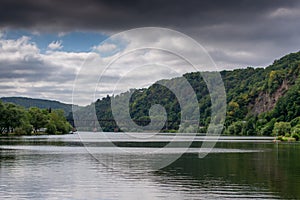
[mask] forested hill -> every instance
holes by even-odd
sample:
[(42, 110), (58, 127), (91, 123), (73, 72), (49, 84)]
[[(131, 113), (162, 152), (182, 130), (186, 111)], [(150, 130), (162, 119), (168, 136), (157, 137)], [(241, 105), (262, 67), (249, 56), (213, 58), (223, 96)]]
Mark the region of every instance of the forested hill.
[(55, 109), (63, 109), (66, 116), (72, 111), (72, 105), (59, 102), (59, 101), (46, 100), (42, 99), (36, 99), (24, 97), (2, 97), (0, 100), (3, 102), (8, 102), (16, 104), (26, 108), (35, 107), (42, 109), (50, 109), (48, 108)]
[[(227, 112), (224, 133), (232, 135), (255, 135), (288, 134), (298, 132), (300, 133), (300, 82), (299, 78), (300, 68), (300, 52), (296, 52), (285, 56), (278, 60), (275, 60), (273, 64), (265, 68), (252, 68), (238, 69), (231, 71), (220, 71), (227, 94)], [(149, 121), (148, 111), (152, 104), (160, 104), (165, 107), (168, 115), (168, 123), (164, 125), (163, 131), (180, 131), (185, 130), (185, 132), (205, 132), (210, 120), (211, 100), (206, 85), (201, 76), (200, 72), (196, 72), (183, 75), (190, 83), (196, 92), (199, 103), (200, 113), (200, 129), (195, 129), (195, 127), (186, 127), (182, 123), (180, 127), (180, 107), (173, 93), (159, 84), (154, 84), (146, 89), (142, 89), (132, 90), (117, 96), (109, 97), (109, 96), (97, 101), (84, 109), (78, 111), (81, 118), (89, 119), (88, 111), (96, 105), (97, 116), (101, 126), (104, 131), (112, 131), (117, 129), (116, 123), (112, 120), (113, 118), (110, 106), (112, 99), (117, 100), (121, 100), (131, 94), (130, 107), (130, 114), (133, 120), (139, 125), (146, 125)], [(180, 77), (169, 80), (158, 81), (157, 83), (163, 82), (180, 87), (182, 82)], [(93, 125), (86, 124), (86, 128)]]

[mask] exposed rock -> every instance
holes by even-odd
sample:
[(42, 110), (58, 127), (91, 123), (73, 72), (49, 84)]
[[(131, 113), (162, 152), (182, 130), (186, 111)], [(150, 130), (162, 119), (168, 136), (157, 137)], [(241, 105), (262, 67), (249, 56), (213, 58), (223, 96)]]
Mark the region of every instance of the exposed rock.
[(276, 103), (280, 97), (282, 97), (288, 89), (289, 87), (286, 80), (284, 80), (280, 87), (273, 93), (271, 94), (268, 92), (261, 92), (255, 100), (255, 101), (254, 105), (250, 105), (252, 112), (253, 113), (258, 114), (272, 110), (276, 104)]

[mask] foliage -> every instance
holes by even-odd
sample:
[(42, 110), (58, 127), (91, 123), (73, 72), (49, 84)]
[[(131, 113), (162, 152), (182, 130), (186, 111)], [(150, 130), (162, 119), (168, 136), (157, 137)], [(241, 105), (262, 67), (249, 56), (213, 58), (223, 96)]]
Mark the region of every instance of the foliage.
[(291, 132), (294, 133), (300, 134), (300, 124), (295, 125), (297, 126), (292, 127), (292, 128)]
[(229, 135), (243, 135), (243, 134), (245, 130), (245, 123), (247, 122), (243, 121), (236, 121), (238, 122), (234, 122), (226, 129), (225, 133)]
[(299, 141), (300, 137), (300, 135), (297, 133), (292, 133), (291, 137), (295, 138), (296, 141)]
[(31, 109), (30, 107), (28, 111), (30, 116), (29, 118), (30, 124), (32, 124), (33, 127), (35, 132), (36, 132), (41, 128), (45, 127), (48, 121), (48, 115), (40, 109), (35, 107), (32, 107)]
[(272, 119), (268, 122), (264, 124), (266, 125), (263, 125), (261, 129), (260, 128), (261, 135), (265, 135), (269, 136), (271, 135), (274, 128), (274, 125), (276, 121), (276, 119), (272, 118), (274, 119)]
[[(300, 116), (298, 117), (297, 117), (292, 120), (291, 121), (291, 126), (294, 127), (299, 125), (300, 126)], [(300, 127), (299, 127), (299, 128), (300, 128)]]
[(273, 135), (281, 135), (289, 137), (289, 136), (291, 129), (291, 124), (288, 122), (276, 122), (274, 125), (273, 131)]
[(64, 116), (64, 111), (62, 110), (55, 110), (50, 113), (49, 114), (48, 128), (53, 129), (48, 131), (54, 131), (54, 126), (57, 131), (56, 130), (56, 134), (66, 134), (70, 132), (72, 130), (72, 126), (67, 122)]
[(74, 127), (74, 123), (72, 111), (73, 109), (76, 110), (80, 109), (82, 107), (75, 105), (62, 103), (58, 101), (49, 100), (43, 99), (38, 99), (23, 97), (2, 97), (0, 100), (5, 103), (12, 103), (19, 106), (26, 108), (24, 109), (29, 109), (34, 107), (38, 108), (42, 110), (49, 110), (47, 111), (56, 110), (63, 110), (68, 122)]
[(72, 127), (66, 120), (64, 116), (64, 110), (57, 110), (41, 109), (34, 107), (30, 108), (27, 110), (20, 106), (10, 103), (4, 103), (0, 100), (0, 134), (7, 133), (5, 134), (13, 133), (17, 135), (28, 135), (32, 134), (33, 129), (36, 134), (42, 128), (46, 128), (46, 133), (51, 134), (64, 134), (69, 133)]
[(298, 140), (294, 137), (280, 136), (279, 135), (276, 139), (280, 141), (287, 142), (294, 142)]
[(42, 109), (48, 109), (50, 108), (55, 110), (59, 109), (64, 110), (65, 113), (68, 114), (72, 111), (72, 105), (70, 104), (66, 104), (56, 101), (40, 99), (36, 99), (24, 97), (2, 97), (1, 100), (6, 103), (13, 103), (13, 104), (21, 106), (28, 109), (32, 107), (36, 107)]
[(49, 122), (46, 126), (46, 132), (47, 134), (51, 134), (52, 135), (57, 133), (56, 125), (55, 125), (53, 121), (49, 121)]
[[(226, 92), (227, 104), (227, 115), (225, 121), (224, 133), (230, 135), (270, 135), (276, 131), (283, 135), (290, 132), (292, 128), (299, 124), (300, 120), (300, 52), (287, 55), (265, 68), (253, 68), (237, 69), (230, 71), (221, 71), (220, 73), (223, 80)], [(201, 131), (206, 130), (210, 122), (211, 108), (212, 105), (209, 92), (205, 82), (200, 72), (186, 73), (181, 77), (175, 78), (168, 80), (161, 80), (147, 88), (139, 89), (133, 89), (127, 92), (114, 96), (108, 96), (98, 100), (91, 105), (77, 111), (79, 116), (85, 119), (88, 119), (85, 125), (88, 129), (91, 127), (95, 127), (98, 122), (103, 131), (137, 131), (135, 130), (121, 130), (120, 127), (126, 127), (126, 120), (117, 124), (111, 110), (111, 103), (115, 101), (121, 102), (117, 107), (118, 116), (122, 117), (124, 108), (129, 108), (130, 116), (135, 123), (140, 126), (147, 126), (150, 122), (149, 110), (154, 104), (159, 104), (165, 108), (167, 115), (167, 119), (161, 131), (166, 132), (175, 130), (180, 132), (185, 130), (197, 132), (200, 131), (192, 127), (185, 127), (185, 121), (181, 121), (182, 109), (177, 98), (169, 88), (183, 88), (184, 78), (190, 83), (196, 93), (200, 112), (200, 118), (198, 127), (201, 127)], [(192, 114), (197, 111), (190, 105), (185, 105), (185, 108)], [(192, 95), (183, 89), (181, 94), (188, 99)], [(89, 114), (92, 109), (96, 109), (97, 119)], [(125, 101), (129, 98), (129, 102)]]
[(8, 133), (13, 132), (15, 128), (19, 127), (23, 125), (24, 120), (20, 120), (26, 117), (25, 111), (26, 110), (21, 107), (10, 103), (3, 104), (1, 101), (0, 104), (0, 115), (1, 113), (0, 122), (0, 133), (4, 133), (2, 132)]
[(280, 141), (283, 141), (283, 135), (282, 137), (281, 135), (276, 138), (276, 139)]

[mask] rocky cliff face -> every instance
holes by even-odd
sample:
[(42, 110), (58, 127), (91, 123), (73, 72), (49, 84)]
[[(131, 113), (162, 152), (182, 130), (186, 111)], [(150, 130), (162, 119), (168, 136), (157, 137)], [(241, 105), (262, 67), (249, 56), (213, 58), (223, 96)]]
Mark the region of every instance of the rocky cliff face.
[(250, 105), (252, 112), (252, 113), (257, 114), (258, 114), (272, 110), (276, 104), (276, 103), (280, 97), (282, 97), (288, 89), (289, 87), (286, 80), (284, 80), (280, 87), (273, 93), (271, 94), (268, 92), (261, 92), (255, 100), (255, 101), (254, 105)]

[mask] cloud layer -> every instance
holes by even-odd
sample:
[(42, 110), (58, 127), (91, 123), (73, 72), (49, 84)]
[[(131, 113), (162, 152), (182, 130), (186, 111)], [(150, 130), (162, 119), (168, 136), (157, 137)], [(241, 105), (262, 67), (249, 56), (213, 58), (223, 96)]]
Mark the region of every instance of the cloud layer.
[[(262, 0), (258, 1), (252, 0), (231, 0), (227, 1), (221, 0), (199, 1), (167, 0), (163, 1), (155, 0), (149, 1), (145, 0), (135, 1), (104, 0), (100, 1), (93, 0), (81, 1), (77, 0), (43, 1), (26, 0), (22, 1), (14, 0), (2, 0), (0, 4), (0, 30), (20, 30), (24, 29), (33, 33), (42, 34), (52, 33), (62, 35), (76, 31), (81, 31), (113, 34), (126, 30), (139, 27), (154, 26), (170, 28), (185, 33), (205, 47), (220, 69), (228, 69), (251, 66), (266, 66), (276, 59), (288, 53), (298, 51), (300, 46), (300, 2), (296, 0)], [(111, 52), (120, 48), (128, 48), (132, 46), (142, 46), (156, 38), (158, 43), (164, 44), (164, 37), (146, 32), (141, 35), (136, 35), (133, 40), (123, 44), (108, 44), (101, 46), (96, 45), (102, 41), (96, 41), (91, 49), (98, 52), (97, 54), (81, 52), (64, 51), (65, 43), (61, 40), (55, 40), (48, 44), (46, 51), (40, 49), (37, 44), (31, 41), (30, 37), (21, 36), (15, 39), (6, 39), (0, 31), (0, 84), (2, 96), (20, 95), (56, 99), (68, 102), (72, 101), (69, 93), (72, 89), (75, 77), (85, 59), (90, 58), (96, 59), (98, 63), (104, 63), (113, 56)], [(106, 87), (102, 87), (102, 94), (111, 93), (112, 89), (109, 83), (117, 80), (125, 73), (124, 68), (134, 61), (136, 57), (128, 57), (119, 66), (123, 66), (107, 75)], [(179, 61), (161, 52), (147, 52), (139, 56), (141, 63), (154, 59), (167, 59), (169, 64), (175, 67), (180, 65)], [(172, 45), (184, 45), (180, 39), (173, 38)], [(98, 74), (91, 69), (86, 75), (91, 76)], [(158, 72), (153, 77), (161, 78)], [(191, 50), (187, 45), (186, 50)], [(189, 54), (193, 54), (192, 50)]]
[[(108, 94), (117, 94), (127, 91), (132, 88), (139, 88), (146, 87), (161, 79), (176, 77), (188, 72), (202, 70), (202, 71), (215, 70), (214, 65), (207, 53), (193, 40), (180, 33), (166, 29), (147, 28), (143, 29), (137, 29), (115, 35), (99, 45), (91, 47), (92, 51), (87, 53), (83, 52), (67, 52), (62, 49), (62, 41), (54, 41), (49, 43), (47, 52), (41, 51), (37, 45), (28, 37), (23, 36), (16, 39), (12, 39), (0, 38), (0, 67), (1, 73), (0, 78), (1, 96), (24, 96), (53, 99), (60, 100), (66, 102), (72, 102), (72, 91), (75, 90), (73, 102), (77, 104), (88, 104)], [(188, 62), (192, 62), (193, 66)]]
[(248, 65), (264, 65), (269, 63), (275, 58), (299, 49), (300, 38), (300, 2), (296, 0), (262, 0), (258, 1), (248, 0), (243, 1), (237, 0), (224, 1), (220, 0), (201, 1), (167, 0), (163, 1), (155, 0), (150, 1), (144, 0), (137, 1), (101, 0), (103, 1), (89, 0), (83, 2), (78, 0), (42, 1), (26, 0), (22, 1), (14, 0), (5, 0), (0, 2), (0, 27), (7, 28), (24, 28), (39, 32), (57, 32), (61, 33), (75, 30), (96, 31), (113, 33), (139, 27), (156, 26), (170, 28), (186, 33), (205, 46), (220, 65), (225, 65), (229, 68)]
[(42, 53), (35, 43), (31, 42), (29, 37), (22, 37), (15, 40), (0, 38), (0, 71), (1, 69), (0, 80), (1, 96), (24, 96), (44, 98), (54, 99), (57, 98), (60, 100), (67, 102), (71, 102), (72, 86), (72, 82), (80, 65), (87, 55), (87, 53), (73, 53), (54, 51), (50, 51), (46, 53)]

